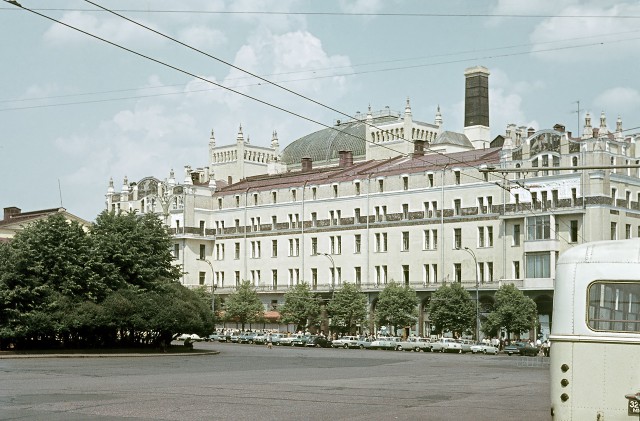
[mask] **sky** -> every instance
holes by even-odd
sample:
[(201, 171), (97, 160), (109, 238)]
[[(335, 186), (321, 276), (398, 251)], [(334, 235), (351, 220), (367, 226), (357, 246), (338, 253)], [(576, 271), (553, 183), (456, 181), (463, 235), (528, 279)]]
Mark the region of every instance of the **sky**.
[[(172, 168), (181, 176), (184, 166), (206, 167), (209, 137), (213, 129), (217, 145), (234, 144), (239, 125), (252, 144), (268, 146), (275, 129), (282, 149), (296, 139), (324, 127), (310, 120), (330, 125), (347, 115), (385, 109), (403, 112), (408, 97), (414, 120), (433, 122), (439, 105), (446, 130), (463, 131), (464, 69), (480, 65), (489, 68), (491, 138), (504, 133), (507, 123), (542, 129), (563, 123), (572, 132), (582, 131), (584, 114), (590, 112), (596, 126), (603, 110), (611, 130), (620, 115), (625, 130), (640, 126), (640, 2), (599, 0), (482, 1), (438, 0), (341, 0), (309, 1), (281, 0), (133, 1), (97, 0), (93, 2), (201, 51), (195, 51), (82, 0), (19, 0), (23, 6), (130, 50), (123, 49), (3, 1), (0, 5), (0, 192), (0, 207), (18, 206), (25, 212), (61, 206), (90, 222), (105, 208), (105, 195), (111, 176), (118, 191), (126, 175), (131, 183), (149, 175), (164, 179)], [(296, 92), (300, 97), (237, 70), (244, 69)]]

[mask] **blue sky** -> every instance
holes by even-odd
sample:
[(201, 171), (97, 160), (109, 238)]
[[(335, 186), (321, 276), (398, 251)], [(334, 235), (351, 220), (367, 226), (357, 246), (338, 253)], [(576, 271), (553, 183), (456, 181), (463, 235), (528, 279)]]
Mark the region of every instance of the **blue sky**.
[[(604, 110), (609, 128), (615, 128), (616, 117), (622, 117), (624, 129), (640, 126), (640, 85), (637, 72), (640, 52), (640, 4), (636, 1), (419, 1), (415, 0), (303, 1), (117, 1), (95, 0), (99, 4), (218, 57), (347, 114), (385, 108), (402, 111), (408, 96), (415, 119), (432, 122), (439, 104), (447, 130), (463, 131), (464, 68), (480, 64), (490, 69), (491, 137), (503, 133), (508, 123), (547, 129), (560, 122), (575, 133), (578, 125), (577, 100), (582, 114), (590, 110), (595, 124)], [(172, 168), (180, 175), (184, 166), (206, 167), (209, 136), (214, 129), (217, 145), (233, 143), (240, 123), (251, 143), (267, 146), (275, 129), (282, 148), (298, 137), (323, 127), (243, 97), (124, 51), (4, 2), (0, 4), (0, 50), (3, 56), (0, 84), (0, 207), (17, 206), (27, 211), (60, 206), (60, 184), (63, 206), (73, 213), (91, 221), (104, 207), (104, 197), (110, 176), (118, 189), (125, 174), (132, 182), (150, 174), (164, 179)], [(84, 1), (20, 0), (22, 5), (153, 58), (327, 125), (344, 116), (285, 92), (105, 12)]]

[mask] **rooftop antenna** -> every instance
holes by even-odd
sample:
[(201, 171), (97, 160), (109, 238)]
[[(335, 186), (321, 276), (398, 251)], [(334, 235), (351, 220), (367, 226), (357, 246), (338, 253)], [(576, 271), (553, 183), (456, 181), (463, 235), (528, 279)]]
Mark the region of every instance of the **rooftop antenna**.
[(62, 195), (60, 179), (58, 178), (59, 197), (60, 199), (60, 207), (64, 207), (63, 204)]

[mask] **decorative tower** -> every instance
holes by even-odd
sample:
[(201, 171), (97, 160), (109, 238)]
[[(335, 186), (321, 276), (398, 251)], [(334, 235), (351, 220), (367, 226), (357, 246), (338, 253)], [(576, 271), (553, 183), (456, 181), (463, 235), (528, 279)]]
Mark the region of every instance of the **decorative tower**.
[(589, 139), (593, 137), (593, 131), (591, 123), (591, 117), (589, 112), (587, 112), (585, 116), (585, 123), (582, 138), (585, 139)]
[(443, 121), (439, 104), (438, 104), (434, 122), (438, 127), (439, 128), (442, 126), (443, 122)]

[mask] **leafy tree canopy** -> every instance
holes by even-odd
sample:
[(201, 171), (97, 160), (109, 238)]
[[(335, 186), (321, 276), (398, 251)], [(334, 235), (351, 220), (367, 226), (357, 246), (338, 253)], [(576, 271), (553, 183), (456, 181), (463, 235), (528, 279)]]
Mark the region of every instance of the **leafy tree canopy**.
[(318, 299), (312, 291), (307, 283), (300, 283), (289, 289), (285, 294), (285, 302), (279, 309), (283, 322), (296, 324), (296, 331), (305, 331), (306, 328), (319, 324), (321, 308)]
[(255, 322), (262, 318), (264, 313), (264, 307), (255, 290), (249, 281), (242, 281), (235, 292), (228, 297), (225, 303), (226, 307), (226, 318), (230, 320), (236, 319), (241, 324), (243, 331), (246, 324)]
[(344, 283), (335, 293), (327, 308), (328, 312), (332, 319), (331, 324), (332, 329), (342, 333), (355, 334), (357, 324), (361, 324), (365, 322), (367, 318), (367, 300), (366, 296), (356, 284)]
[(509, 284), (500, 287), (496, 293), (494, 309), (490, 314), (491, 318), (490, 320), (495, 330), (495, 326), (506, 329), (508, 338), (513, 333), (519, 335), (533, 328), (537, 318), (537, 310), (535, 302), (530, 298), (525, 295), (513, 285)]
[(415, 323), (417, 319), (417, 310), (416, 308), (418, 301), (415, 291), (408, 286), (402, 286), (394, 282), (390, 282), (379, 295), (375, 313), (375, 318), (378, 325), (388, 325), (394, 327), (397, 331), (397, 327), (402, 327), (411, 325)]
[(459, 283), (451, 283), (449, 284), (444, 284), (433, 293), (429, 307), (429, 316), (432, 323), (435, 328), (436, 333), (448, 332), (452, 332), (456, 337), (466, 332), (471, 332), (475, 330), (475, 321), (476, 315), (475, 302), (472, 301), (471, 296)]

